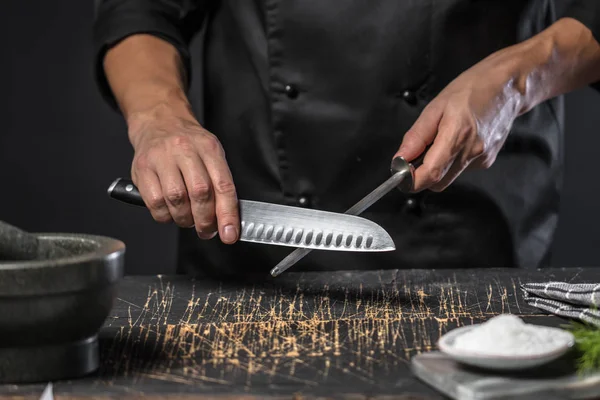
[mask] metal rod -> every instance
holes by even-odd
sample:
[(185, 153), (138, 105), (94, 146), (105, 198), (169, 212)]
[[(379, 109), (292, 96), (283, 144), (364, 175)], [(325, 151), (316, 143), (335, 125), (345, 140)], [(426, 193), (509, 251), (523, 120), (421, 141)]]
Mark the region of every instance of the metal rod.
[[(359, 215), (401, 183), (406, 176), (407, 173), (411, 173), (407, 170), (403, 170), (393, 175), (387, 180), (353, 206), (347, 210), (344, 214), (355, 215)], [(291, 253), (276, 265), (270, 272), (274, 278), (284, 272), (295, 264), (312, 251), (312, 249), (298, 248)]]

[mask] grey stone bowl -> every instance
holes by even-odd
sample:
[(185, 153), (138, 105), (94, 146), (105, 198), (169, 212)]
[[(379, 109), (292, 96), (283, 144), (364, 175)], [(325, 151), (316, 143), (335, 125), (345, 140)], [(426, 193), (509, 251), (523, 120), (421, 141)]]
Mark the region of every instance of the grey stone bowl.
[(0, 261), (0, 383), (40, 383), (82, 377), (95, 371), (99, 366), (98, 333), (112, 308), (117, 294), (118, 284), (123, 275), (125, 247), (123, 242), (108, 237), (79, 234), (44, 233), (36, 235), (41, 242), (48, 241), (67, 250), (61, 257), (20, 261)]

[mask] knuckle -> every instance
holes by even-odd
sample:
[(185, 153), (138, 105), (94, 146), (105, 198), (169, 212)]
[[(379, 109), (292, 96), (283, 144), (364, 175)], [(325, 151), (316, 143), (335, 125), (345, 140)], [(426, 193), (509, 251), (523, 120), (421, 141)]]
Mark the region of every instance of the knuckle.
[(147, 201), (148, 208), (152, 210), (159, 210), (163, 209), (166, 205), (163, 197), (161, 196), (155, 195), (157, 196), (151, 196)]
[(215, 153), (219, 153), (219, 154), (223, 152), (223, 149), (221, 144), (217, 137), (211, 134), (207, 134), (202, 136), (201, 143), (202, 148), (207, 152), (211, 154)]
[(154, 220), (160, 223), (168, 223), (172, 221), (172, 219), (171, 215), (167, 212), (152, 211), (152, 215), (154, 219)]
[(215, 184), (215, 190), (218, 194), (223, 195), (233, 195), (237, 192), (236, 191), (234, 183), (230, 180), (226, 179), (219, 179)]
[(176, 206), (174, 209), (170, 210), (170, 213), (174, 222), (181, 227), (190, 227), (194, 222), (192, 214), (189, 206)]
[(137, 170), (142, 170), (149, 169), (151, 165), (149, 154), (145, 153), (141, 154), (135, 158), (134, 165)]
[(185, 202), (185, 201), (187, 194), (185, 190), (181, 187), (173, 187), (168, 189), (165, 195), (167, 199), (171, 204), (175, 205), (179, 205)]
[(216, 231), (216, 222), (214, 217), (206, 216), (202, 216), (196, 222), (196, 228), (202, 232), (209, 233)]
[(187, 153), (192, 152), (194, 149), (194, 144), (191, 139), (187, 136), (181, 135), (175, 135), (171, 140), (171, 146), (175, 149), (180, 152)]
[(224, 221), (235, 223), (238, 221), (239, 217), (237, 207), (232, 209), (227, 209), (223, 207), (219, 209), (218, 208), (217, 213), (219, 220)]
[(193, 219), (189, 213), (185, 213), (177, 216), (174, 219), (175, 223), (180, 227), (185, 228), (189, 228), (192, 224), (193, 226)]
[(436, 183), (440, 182), (443, 176), (443, 171), (441, 167), (435, 166), (437, 167), (430, 167), (427, 172), (427, 176), (429, 181), (435, 183)]
[(220, 211), (222, 212), (217, 212), (217, 218), (219, 222), (220, 225), (224, 226), (228, 225), (232, 225), (238, 229), (241, 229), (241, 226), (239, 218), (237, 214), (230, 212), (224, 212)]
[(190, 196), (193, 200), (198, 201), (204, 201), (208, 200), (211, 196), (211, 185), (206, 182), (201, 181), (193, 183), (190, 189)]
[(423, 138), (420, 132), (414, 131), (410, 131), (404, 136), (403, 140), (402, 147), (409, 147), (426, 146), (428, 145), (427, 141)]

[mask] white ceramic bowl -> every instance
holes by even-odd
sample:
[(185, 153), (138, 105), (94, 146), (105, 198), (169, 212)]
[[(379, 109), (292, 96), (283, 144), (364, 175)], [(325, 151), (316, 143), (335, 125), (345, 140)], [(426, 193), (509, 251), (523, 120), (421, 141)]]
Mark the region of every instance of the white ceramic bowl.
[(454, 329), (442, 336), (438, 342), (438, 346), (441, 352), (447, 355), (456, 361), (471, 366), (489, 369), (509, 371), (510, 370), (522, 370), (546, 364), (558, 358), (563, 355), (573, 347), (575, 343), (575, 338), (571, 333), (558, 328), (540, 327), (542, 329), (549, 329), (553, 331), (553, 334), (561, 337), (560, 343), (555, 348), (543, 353), (512, 356), (493, 355), (480, 352), (467, 351), (454, 347), (455, 339), (459, 336), (479, 326), (479, 324), (467, 326)]

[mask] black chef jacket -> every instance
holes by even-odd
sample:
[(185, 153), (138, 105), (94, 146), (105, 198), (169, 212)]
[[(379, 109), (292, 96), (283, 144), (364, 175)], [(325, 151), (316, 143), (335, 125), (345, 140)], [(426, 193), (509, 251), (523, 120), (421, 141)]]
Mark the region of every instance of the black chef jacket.
[[(553, 0), (341, 0), (225, 0), (219, 1), (97, 0), (94, 34), (97, 79), (103, 95), (115, 107), (114, 99), (102, 70), (102, 57), (109, 46), (134, 33), (152, 33), (172, 43), (179, 50), (189, 74), (190, 68), (189, 42), (203, 27), (202, 77), (202, 102), (203, 126), (218, 136), (223, 144), (240, 198), (343, 212), (390, 176), (390, 162), (404, 135), (427, 104), (455, 77), (491, 53), (537, 34), (562, 15), (577, 18), (598, 34), (598, 0), (570, 1), (565, 13), (558, 16)], [(406, 195), (394, 190), (362, 215), (386, 228), (396, 243), (397, 251), (371, 254), (316, 251), (298, 263), (293, 270), (495, 267), (541, 267), (547, 264), (557, 221), (562, 180), (563, 99), (559, 97), (543, 103), (517, 120), (495, 163), (489, 170), (467, 171), (444, 192)], [(218, 240), (200, 241), (192, 228), (179, 230), (179, 271), (195, 274), (265, 274), (293, 248), (239, 242), (231, 247)]]

